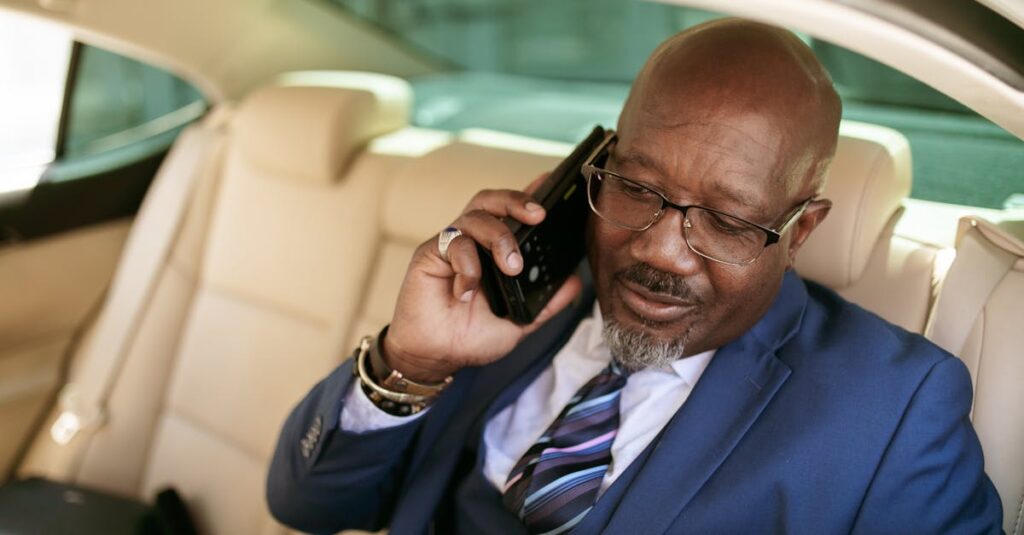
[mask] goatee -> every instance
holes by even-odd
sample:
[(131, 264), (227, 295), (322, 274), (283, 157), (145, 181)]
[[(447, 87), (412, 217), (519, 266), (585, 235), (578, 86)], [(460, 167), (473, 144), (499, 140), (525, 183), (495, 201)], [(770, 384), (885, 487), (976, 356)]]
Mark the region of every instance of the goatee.
[(671, 340), (661, 340), (644, 331), (627, 327), (617, 322), (614, 318), (606, 317), (603, 324), (603, 335), (613, 358), (619, 365), (630, 371), (637, 371), (649, 368), (661, 368), (669, 366), (683, 355), (686, 342), (686, 336)]

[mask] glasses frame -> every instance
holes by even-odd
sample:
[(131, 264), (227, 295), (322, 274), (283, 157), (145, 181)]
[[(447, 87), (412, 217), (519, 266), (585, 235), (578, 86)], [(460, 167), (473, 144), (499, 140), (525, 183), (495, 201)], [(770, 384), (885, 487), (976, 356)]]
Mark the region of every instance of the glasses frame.
[[(767, 247), (778, 242), (783, 234), (787, 231), (817, 196), (814, 195), (802, 201), (793, 208), (783, 224), (777, 228), (771, 228), (723, 211), (697, 204), (685, 205), (676, 204), (660, 192), (622, 175), (594, 165), (594, 161), (602, 154), (617, 136), (615, 130), (608, 130), (605, 137), (584, 162), (581, 166), (581, 173), (586, 179), (588, 202), (592, 211), (601, 218), (618, 227), (641, 232), (650, 228), (660, 220), (666, 212), (666, 207), (674, 208), (683, 214), (685, 228), (693, 228), (686, 212), (691, 208), (697, 208), (738, 220), (765, 232), (765, 241), (760, 251), (752, 258), (744, 262), (731, 262), (711, 257), (697, 250), (691, 245), (685, 231), (683, 234), (684, 240), (692, 251), (700, 256), (719, 263), (738, 266), (748, 265), (756, 261)], [(648, 224), (641, 228), (630, 227), (610, 220), (599, 212), (594, 205), (590, 193), (591, 180), (596, 173), (608, 174), (635, 186), (651, 192), (661, 198), (662, 205)]]

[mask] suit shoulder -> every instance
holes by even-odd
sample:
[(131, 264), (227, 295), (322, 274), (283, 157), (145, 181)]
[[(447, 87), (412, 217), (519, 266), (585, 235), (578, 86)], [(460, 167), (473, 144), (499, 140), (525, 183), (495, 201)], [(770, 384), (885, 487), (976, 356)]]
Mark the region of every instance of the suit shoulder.
[(910, 332), (845, 299), (832, 290), (814, 282), (804, 280), (808, 294), (808, 301), (798, 338), (804, 343), (819, 347), (822, 355), (833, 365), (862, 366), (873, 366), (875, 373), (896, 372), (925, 374), (938, 363), (948, 359), (958, 360), (954, 356), (917, 333)]

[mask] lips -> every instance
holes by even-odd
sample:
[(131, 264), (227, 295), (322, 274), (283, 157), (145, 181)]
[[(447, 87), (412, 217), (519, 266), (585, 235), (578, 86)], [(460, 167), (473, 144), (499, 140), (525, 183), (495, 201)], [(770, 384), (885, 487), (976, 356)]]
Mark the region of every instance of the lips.
[(618, 279), (616, 286), (617, 291), (622, 301), (632, 314), (645, 321), (661, 323), (670, 323), (681, 319), (692, 311), (697, 304), (671, 295), (652, 292), (640, 285), (626, 280)]

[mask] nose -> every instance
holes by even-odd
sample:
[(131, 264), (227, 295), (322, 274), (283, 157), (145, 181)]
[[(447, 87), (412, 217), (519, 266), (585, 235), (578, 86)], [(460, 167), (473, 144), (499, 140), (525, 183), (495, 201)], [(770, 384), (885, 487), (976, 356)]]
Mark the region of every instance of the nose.
[(704, 259), (692, 251), (686, 242), (683, 234), (684, 216), (679, 210), (669, 209), (647, 230), (635, 234), (629, 244), (630, 252), (635, 260), (646, 263), (659, 270), (684, 276), (694, 275), (703, 269)]

